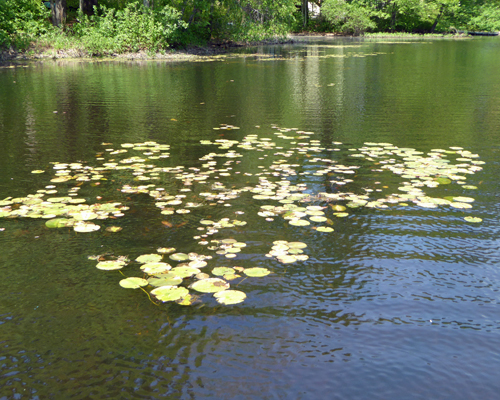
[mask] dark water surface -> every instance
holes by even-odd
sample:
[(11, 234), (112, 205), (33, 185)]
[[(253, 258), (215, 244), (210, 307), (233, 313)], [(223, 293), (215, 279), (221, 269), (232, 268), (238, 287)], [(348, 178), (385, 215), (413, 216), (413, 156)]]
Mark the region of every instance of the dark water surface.
[[(122, 232), (77, 233), (68, 228), (48, 229), (41, 219), (0, 219), (0, 399), (7, 399), (202, 398), (239, 399), (498, 399), (500, 387), (500, 185), (500, 42), (496, 37), (457, 41), (318, 41), (287, 46), (243, 50), (240, 54), (208, 62), (50, 62), (0, 69), (0, 198), (27, 196), (51, 184), (52, 162), (97, 164), (96, 155), (124, 143), (156, 142), (171, 145), (170, 156), (161, 165), (202, 168), (201, 157), (210, 152), (226, 153), (215, 146), (200, 145), (200, 140), (241, 140), (249, 134), (271, 139), (284, 149), (236, 150), (243, 155), (225, 174), (188, 187), (195, 191), (212, 191), (214, 182), (221, 181), (230, 189), (256, 185), (260, 178), (281, 180), (266, 168), (294, 145), (291, 140), (278, 139), (273, 125), (311, 132), (319, 150), (287, 157), (300, 173), (286, 178), (294, 184), (304, 183), (312, 196), (320, 192), (335, 193), (335, 174), (307, 175), (315, 157), (361, 167), (351, 183), (340, 189), (360, 195), (383, 185), (396, 192), (405, 178), (368, 167), (368, 161), (348, 156), (366, 142), (387, 143), (424, 152), (458, 146), (479, 156), (483, 169), (467, 176), (467, 184), (478, 186), (477, 190), (464, 189), (458, 182), (424, 190), (432, 196), (474, 196), (473, 209), (408, 207), (392, 206), (386, 209), (350, 208), (347, 218), (334, 218), (330, 206), (325, 210), (336, 231), (326, 234), (307, 227), (292, 227), (280, 215), (270, 222), (256, 215), (261, 204), (280, 204), (274, 200), (257, 200), (248, 192), (224, 203), (193, 208), (189, 214), (164, 216), (147, 195), (127, 195), (118, 191), (123, 184), (142, 184), (112, 173), (97, 186), (85, 181), (79, 194), (89, 202), (119, 201), (130, 207), (123, 217), (96, 223), (123, 226)], [(170, 303), (154, 306), (142, 291), (121, 289), (119, 271), (99, 271), (89, 256), (106, 253), (131, 257), (154, 252), (159, 247), (174, 247), (179, 251), (214, 255), (206, 270), (216, 266), (266, 267), (275, 272), (267, 277), (243, 280), (237, 287), (249, 297), (240, 305), (220, 306), (208, 295), (202, 302), (188, 307)], [(233, 237), (248, 244), (233, 260), (210, 252), (195, 239), (200, 218), (245, 220), (247, 224), (214, 234), (217, 239)], [(275, 240), (304, 241), (309, 260), (285, 265), (266, 255)], [(166, 174), (160, 184), (175, 195), (184, 187), (181, 180)], [(128, 276), (140, 276), (137, 262), (122, 270)], [(54, 184), (62, 197), (74, 183)], [(483, 218), (481, 223), (464, 222), (465, 215)], [(221, 124), (238, 126), (236, 130), (213, 130)], [(324, 200), (312, 197), (309, 204), (329, 206)], [(219, 156), (217, 168), (232, 160)]]

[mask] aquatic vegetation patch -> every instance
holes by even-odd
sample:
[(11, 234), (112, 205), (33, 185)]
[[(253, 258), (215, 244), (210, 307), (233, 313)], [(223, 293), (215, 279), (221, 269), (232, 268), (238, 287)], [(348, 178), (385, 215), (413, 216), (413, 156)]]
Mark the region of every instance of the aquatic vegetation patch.
[[(483, 220), (470, 214), (475, 199), (469, 194), (478, 187), (466, 181), (483, 169), (483, 163), (476, 154), (457, 146), (425, 152), (388, 143), (365, 142), (362, 146), (350, 147), (335, 141), (328, 143), (315, 138), (314, 132), (272, 126), (270, 130), (261, 134), (238, 135), (239, 139), (219, 137), (200, 141), (200, 146), (208, 148), (197, 166), (169, 165), (170, 145), (153, 141), (117, 144), (103, 143), (104, 149), (96, 154), (95, 162), (52, 163), (52, 176), (47, 169), (31, 171), (47, 181), (46, 187), (24, 197), (10, 197), (0, 200), (0, 217), (6, 221), (17, 218), (42, 219), (48, 230), (66, 230), (75, 234), (107, 235), (127, 230), (117, 222), (120, 217), (134, 218), (125, 202), (110, 201), (91, 203), (79, 193), (83, 185), (97, 186), (107, 184), (119, 175), (119, 192), (125, 196), (142, 195), (149, 199), (158, 213), (158, 224), (164, 229), (185, 229), (193, 233), (193, 246), (210, 254), (200, 254), (185, 248), (169, 247), (178, 243), (159, 243), (155, 254), (146, 249), (131, 262), (124, 256), (95, 256), (97, 269), (119, 273), (136, 271), (142, 276), (121, 277), (120, 287), (145, 291), (152, 301), (189, 305), (211, 299), (222, 305), (239, 304), (247, 298), (244, 289), (247, 278), (265, 282), (268, 275), (277, 272), (270, 265), (286, 270), (289, 264), (308, 261), (308, 244), (300, 241), (275, 240), (263, 259), (267, 266), (243, 268), (232, 263), (247, 256), (253, 245), (245, 236), (246, 224), (256, 221), (266, 225), (266, 231), (272, 232), (273, 224), (279, 223), (285, 232), (308, 233), (308, 241), (343, 234), (337, 227), (363, 213), (382, 213), (392, 209), (418, 208), (439, 214), (458, 214), (467, 222), (477, 224)], [(232, 210), (233, 201), (244, 196), (256, 209)], [(213, 129), (217, 131), (240, 131), (238, 126), (222, 124)], [(357, 178), (371, 173), (378, 177), (370, 181)], [(244, 163), (246, 159), (259, 161), (259, 165), (249, 166)], [(243, 290), (229, 289), (233, 283)], [(209, 210), (218, 209), (225, 217)], [(106, 226), (111, 219), (114, 225)]]

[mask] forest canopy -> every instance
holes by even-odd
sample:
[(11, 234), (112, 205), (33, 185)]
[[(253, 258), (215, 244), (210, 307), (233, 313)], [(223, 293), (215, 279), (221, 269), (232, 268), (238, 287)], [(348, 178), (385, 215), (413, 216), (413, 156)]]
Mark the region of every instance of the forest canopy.
[(0, 47), (25, 50), (35, 43), (57, 49), (76, 47), (90, 54), (111, 54), (144, 50), (152, 52), (163, 51), (171, 46), (205, 45), (209, 42), (252, 42), (284, 37), (291, 32), (310, 31), (333, 32), (351, 35), (359, 35), (369, 32), (451, 33), (461, 31), (500, 31), (500, 0), (241, 0), (52, 0), (44, 2), (40, 0), (0, 0)]

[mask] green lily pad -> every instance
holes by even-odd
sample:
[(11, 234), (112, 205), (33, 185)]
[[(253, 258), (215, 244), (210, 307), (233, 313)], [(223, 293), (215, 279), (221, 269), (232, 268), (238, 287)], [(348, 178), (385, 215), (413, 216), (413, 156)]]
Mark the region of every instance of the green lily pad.
[(146, 273), (150, 275), (154, 275), (163, 273), (171, 269), (172, 268), (169, 264), (162, 262), (155, 262), (151, 263), (146, 263), (141, 266), (140, 269)]
[(72, 199), (70, 198), (72, 197), (56, 197), (52, 198), (48, 198), (47, 201), (53, 203), (65, 203)]
[(244, 301), (246, 297), (246, 293), (236, 290), (226, 290), (215, 293), (214, 296), (215, 297), (217, 302), (224, 305), (238, 304)]
[(189, 256), (187, 254), (183, 253), (175, 253), (170, 255), (169, 258), (175, 261), (184, 261), (189, 260)]
[(288, 242), (287, 245), (290, 249), (300, 249), (307, 248), (307, 244), (302, 242)]
[(98, 269), (105, 270), (118, 270), (123, 268), (126, 264), (124, 261), (114, 260), (109, 260), (107, 261), (103, 261), (99, 262), (96, 266)]
[(79, 222), (73, 226), (74, 231), (82, 233), (94, 232), (100, 229), (100, 226), (92, 223), (85, 223)]
[(195, 275), (201, 272), (198, 268), (194, 268), (189, 266), (180, 266), (172, 269), (171, 272), (182, 278), (187, 278)]
[(190, 287), (195, 290), (199, 292), (206, 293), (212, 293), (219, 292), (224, 290), (229, 289), (230, 285), (225, 281), (221, 279), (217, 278), (210, 278), (208, 279), (203, 279), (193, 283)]
[(267, 269), (268, 268), (255, 267), (253, 268), (248, 268), (243, 271), (247, 276), (252, 277), (263, 277), (268, 275), (272, 272)]
[(122, 227), (114, 226), (109, 226), (111, 227), (107, 227), (106, 230), (107, 232), (111, 232), (113, 233), (121, 231), (123, 229)]
[(482, 222), (482, 219), (478, 217), (466, 216), (468, 217), (464, 217), (464, 220), (468, 222), (477, 223)]
[(183, 279), (175, 274), (175, 273), (170, 272), (168, 273), (160, 274), (155, 277), (152, 277), (148, 278), (148, 283), (151, 285), (155, 287), (166, 286), (176, 286), (182, 283)]
[(439, 178), (435, 178), (435, 181), (439, 183), (440, 184), (451, 184), (452, 181), (448, 178), (440, 177)]
[(298, 219), (291, 219), (293, 220), (289, 220), (289, 224), (295, 226), (306, 226), (310, 225), (310, 222), (306, 220)]
[(197, 269), (205, 267), (207, 264), (207, 262), (202, 260), (194, 260), (189, 263), (188, 265), (190, 266), (188, 267), (199, 268)]
[(459, 209), (465, 209), (472, 208), (472, 205), (468, 203), (458, 202), (453, 202), (449, 204), (451, 207)]
[(218, 276), (223, 276), (227, 274), (234, 274), (235, 272), (235, 270), (233, 268), (229, 267), (217, 267), (212, 270), (212, 274)]
[(318, 216), (313, 216), (309, 218), (311, 221), (316, 222), (324, 222), (328, 219), (326, 217)]
[(162, 286), (152, 290), (150, 293), (158, 299), (163, 302), (172, 301), (176, 301), (181, 299), (189, 295), (189, 290), (183, 287), (171, 286)]
[(163, 254), (168, 254), (173, 252), (177, 249), (170, 247), (172, 248), (168, 248), (164, 247), (163, 248), (159, 248), (158, 247), (157, 252)]
[(55, 218), (49, 220), (45, 222), (46, 227), (51, 228), (58, 228), (69, 227), (73, 226), (75, 220), (63, 218)]
[(194, 296), (190, 294), (187, 294), (187, 295), (183, 297), (180, 299), (176, 300), (176, 303), (180, 305), (187, 306), (192, 305), (195, 300), (196, 300), (197, 296)]
[(136, 289), (148, 285), (148, 281), (142, 278), (134, 277), (128, 277), (130, 278), (123, 279), (118, 283), (124, 288)]
[(297, 261), (297, 255), (281, 255), (277, 257), (277, 260), (281, 262), (286, 264), (288, 263), (292, 263)]
[(162, 258), (162, 256), (158, 254), (145, 254), (136, 258), (136, 261), (140, 263), (153, 263), (160, 262)]
[(471, 203), (475, 201), (475, 199), (470, 197), (459, 196), (457, 197), (453, 197), (453, 201), (455, 202), (464, 203)]
[(333, 232), (334, 230), (333, 228), (329, 227), (319, 227), (315, 230), (322, 232)]

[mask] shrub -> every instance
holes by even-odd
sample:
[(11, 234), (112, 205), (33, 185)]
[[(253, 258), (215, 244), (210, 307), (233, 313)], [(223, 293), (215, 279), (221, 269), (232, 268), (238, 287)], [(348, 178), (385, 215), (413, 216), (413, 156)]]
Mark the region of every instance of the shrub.
[(0, 47), (7, 47), (12, 46), (21, 49), (27, 48), (31, 42), (38, 36), (47, 32), (50, 27), (48, 20), (49, 12), (43, 4), (37, 0), (0, 0)]
[(322, 9), (323, 16), (333, 25), (335, 29), (345, 34), (361, 35), (365, 32), (376, 28), (376, 24), (370, 19), (371, 15), (370, 9), (354, 3), (347, 3), (343, 0), (325, 0)]
[(180, 15), (178, 11), (169, 6), (165, 6), (161, 10), (155, 11), (145, 7), (137, 2), (129, 3), (123, 10), (118, 10), (101, 6), (96, 14), (89, 17), (81, 13), (78, 15), (79, 23), (75, 24), (73, 28), (75, 33), (80, 39), (84, 48), (93, 54), (102, 54), (132, 52), (141, 50), (156, 51), (169, 46), (171, 40), (176, 32), (183, 24), (179, 19)]

